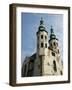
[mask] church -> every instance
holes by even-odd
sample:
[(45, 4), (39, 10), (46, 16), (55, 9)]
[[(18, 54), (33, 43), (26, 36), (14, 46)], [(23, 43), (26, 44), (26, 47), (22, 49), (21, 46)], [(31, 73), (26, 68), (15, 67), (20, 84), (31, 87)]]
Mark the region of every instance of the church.
[[(24, 61), (22, 65), (21, 74), (22, 77), (28, 77), (39, 76), (58, 75), (63, 75), (63, 65), (61, 55), (59, 46), (58, 39), (55, 34), (52, 25), (50, 31), (50, 35), (48, 33), (48, 30), (47, 32), (44, 24), (43, 18), (41, 18), (39, 28), (38, 26), (38, 31), (36, 33), (37, 39), (37, 43), (36, 47), (37, 45), (36, 53), (35, 53), (31, 56), (30, 57), (26, 56)], [(49, 38), (48, 39), (48, 35), (51, 37)]]

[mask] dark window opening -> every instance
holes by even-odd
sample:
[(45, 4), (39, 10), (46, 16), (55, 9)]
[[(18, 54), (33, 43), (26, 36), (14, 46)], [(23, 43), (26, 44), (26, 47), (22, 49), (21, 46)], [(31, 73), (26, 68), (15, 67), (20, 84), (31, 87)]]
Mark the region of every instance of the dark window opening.
[(41, 43), (41, 47), (43, 47), (43, 43)]
[(53, 65), (54, 67), (53, 68), (55, 72), (57, 71), (56, 64), (55, 60), (54, 62), (53, 60)]
[(41, 35), (41, 39), (43, 39), (43, 35)]
[(56, 53), (52, 52), (52, 56), (55, 56), (55, 54)]
[(61, 76), (63, 74), (61, 70), (60, 72)]
[(47, 44), (45, 44), (45, 48), (47, 48)]
[(45, 36), (45, 41), (47, 38), (47, 36)]
[(54, 41), (54, 46), (56, 46), (56, 43)]

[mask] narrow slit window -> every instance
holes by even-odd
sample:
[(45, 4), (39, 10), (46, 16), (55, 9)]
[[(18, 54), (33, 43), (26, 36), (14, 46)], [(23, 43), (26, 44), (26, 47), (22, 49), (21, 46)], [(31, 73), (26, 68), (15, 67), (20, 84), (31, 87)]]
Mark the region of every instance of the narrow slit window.
[(63, 75), (62, 71), (60, 71), (60, 74)]
[(43, 39), (43, 35), (41, 35), (41, 39)]
[(42, 42), (41, 45), (42, 48), (44, 46)]
[(54, 59), (53, 64), (53, 68), (56, 73), (57, 70), (56, 65), (56, 61)]
[(45, 48), (47, 48), (47, 42), (45, 45)]

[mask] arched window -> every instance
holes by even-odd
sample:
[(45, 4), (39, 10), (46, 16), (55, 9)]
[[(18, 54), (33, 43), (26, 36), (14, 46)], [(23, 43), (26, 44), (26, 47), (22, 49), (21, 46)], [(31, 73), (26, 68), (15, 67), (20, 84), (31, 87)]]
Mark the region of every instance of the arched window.
[(54, 42), (54, 46), (56, 46), (56, 42)]
[(53, 68), (56, 73), (57, 70), (56, 65), (56, 61), (54, 59), (53, 64)]
[(61, 70), (60, 72), (61, 76), (63, 74)]
[(41, 43), (41, 47), (45, 46), (44, 45), (42, 41)]
[(41, 35), (41, 39), (43, 39), (43, 35)]
[(45, 48), (47, 48), (47, 43), (45, 43)]

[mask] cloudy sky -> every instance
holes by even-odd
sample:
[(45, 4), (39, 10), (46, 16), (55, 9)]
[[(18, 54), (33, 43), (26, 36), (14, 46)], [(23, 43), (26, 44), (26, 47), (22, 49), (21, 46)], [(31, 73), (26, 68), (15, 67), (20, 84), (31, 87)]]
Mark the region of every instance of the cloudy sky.
[(40, 22), (41, 16), (43, 18), (46, 29), (48, 32), (48, 38), (50, 35), (50, 30), (51, 26), (53, 26), (54, 32), (56, 35), (56, 36), (59, 40), (59, 45), (61, 53), (61, 56), (63, 56), (63, 15), (61, 14), (50, 14), (46, 13), (48, 14), (38, 13), (21, 13), (21, 61), (23, 62), (25, 57), (27, 56), (31, 56), (32, 54), (36, 52), (36, 33), (38, 30), (38, 29)]

